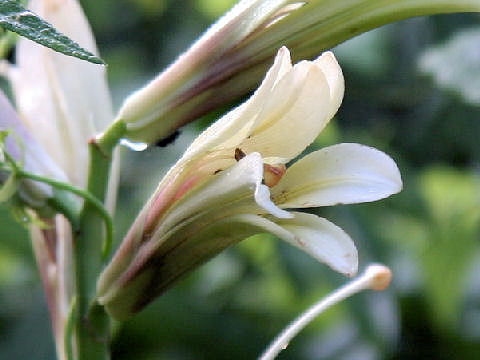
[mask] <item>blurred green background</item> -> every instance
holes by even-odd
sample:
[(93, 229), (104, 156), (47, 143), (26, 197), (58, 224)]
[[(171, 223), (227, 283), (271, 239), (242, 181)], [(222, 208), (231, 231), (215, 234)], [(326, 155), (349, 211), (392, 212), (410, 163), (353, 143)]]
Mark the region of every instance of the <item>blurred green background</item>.
[[(390, 266), (395, 274), (391, 287), (383, 293), (364, 293), (348, 300), (324, 314), (299, 335), (278, 359), (472, 359), (480, 354), (480, 120), (480, 16), (476, 14), (457, 14), (417, 18), (383, 27), (344, 43), (334, 50), (345, 73), (346, 95), (339, 113), (309, 150), (340, 142), (358, 142), (379, 148), (392, 156), (398, 163), (404, 180), (404, 192), (383, 201), (367, 204), (321, 208), (316, 212), (344, 228), (354, 239), (359, 249), (361, 269), (370, 261), (380, 261)], [(254, 359), (282, 328), (299, 313), (322, 296), (345, 282), (344, 278), (300, 252), (269, 236), (255, 236), (228, 250), (192, 274), (130, 321), (116, 326), (112, 359)], [(102, 56), (108, 64), (109, 80), (117, 109), (124, 97), (166, 66), (232, 4), (233, 0), (82, 0), (82, 4), (92, 24)], [(54, 359), (54, 349), (45, 301), (25, 230), (11, 219), (5, 207), (0, 207), (0, 359)], [(120, 238), (164, 172), (180, 155), (199, 130), (215, 118), (211, 115), (185, 128), (176, 143), (164, 149), (153, 148), (141, 153), (124, 150), (119, 206), (116, 218), (117, 234)]]

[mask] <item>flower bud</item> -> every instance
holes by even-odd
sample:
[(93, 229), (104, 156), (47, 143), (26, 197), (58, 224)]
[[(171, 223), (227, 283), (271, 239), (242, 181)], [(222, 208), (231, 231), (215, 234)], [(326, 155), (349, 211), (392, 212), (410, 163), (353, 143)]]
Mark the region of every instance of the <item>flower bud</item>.
[[(20, 38), (16, 47), (16, 64), (8, 69), (8, 77), (10, 81), (17, 111), (21, 119), (57, 165), (65, 172), (69, 181), (79, 187), (85, 187), (87, 178), (88, 158), (88, 140), (106, 127), (114, 119), (110, 96), (106, 80), (106, 68), (95, 64), (61, 54), (24, 38)], [(88, 22), (77, 0), (30, 0), (29, 9), (40, 16), (86, 49), (97, 55), (96, 44)]]
[[(62, 170), (58, 167), (48, 155), (44, 148), (38, 142), (23, 124), (4, 93), (0, 91), (0, 131), (8, 131), (9, 133), (5, 140), (5, 150), (17, 163), (22, 164), (23, 169), (28, 172), (62, 181), (66, 181), (66, 177)], [(48, 185), (30, 180), (22, 180), (17, 189), (20, 196), (30, 207), (37, 208), (45, 207), (47, 199), (53, 196), (52, 188)], [(5, 182), (10, 174), (5, 171), (0, 171), (0, 182)], [(2, 164), (8, 165), (5, 158), (5, 154), (3, 154)]]
[(314, 0), (305, 1), (283, 0), (242, 0), (213, 26), (168, 68), (149, 83), (126, 99), (116, 118), (127, 123), (127, 138), (132, 141), (150, 144), (167, 136), (183, 125), (217, 108), (227, 104), (255, 88), (262, 78), (278, 48), (285, 45), (292, 50), (294, 61), (314, 58), (321, 52), (359, 34), (387, 23), (419, 15), (465, 11), (480, 11), (480, 3), (472, 0), (420, 0), (416, 1), (394, 0), (363, 0), (354, 2), (343, 0), (334, 1)]

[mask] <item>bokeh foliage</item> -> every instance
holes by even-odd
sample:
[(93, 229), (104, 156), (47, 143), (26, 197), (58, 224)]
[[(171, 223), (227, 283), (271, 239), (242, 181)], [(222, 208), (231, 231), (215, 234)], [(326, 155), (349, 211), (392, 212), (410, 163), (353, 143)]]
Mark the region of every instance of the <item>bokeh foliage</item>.
[[(369, 261), (381, 261), (392, 267), (394, 278), (391, 288), (382, 294), (368, 293), (357, 296), (336, 307), (314, 322), (281, 354), (280, 359), (430, 359), (472, 358), (480, 352), (480, 248), (479, 244), (480, 196), (480, 112), (473, 82), (480, 76), (480, 58), (476, 34), (480, 28), (480, 17), (475, 14), (458, 14), (412, 19), (375, 30), (341, 45), (334, 50), (346, 75), (346, 96), (338, 115), (312, 146), (317, 148), (338, 142), (357, 142), (377, 147), (389, 154), (398, 162), (404, 181), (404, 192), (389, 199), (375, 203), (321, 209), (317, 212), (343, 227), (355, 240), (359, 248), (361, 268)], [(113, 359), (254, 359), (268, 343), (291, 319), (321, 296), (344, 282), (344, 278), (270, 236), (253, 237), (228, 250), (191, 275), (132, 320), (115, 327)], [(128, 0), (106, 1), (82, 0), (83, 5), (96, 33), (102, 57), (109, 65), (109, 79), (116, 103), (168, 64), (234, 1), (211, 0)], [(12, 219), (3, 206), (0, 216), (0, 358), (33, 359), (54, 359), (54, 350), (45, 302), (25, 230)], [(182, 152), (197, 132), (216, 117), (217, 113), (188, 126), (174, 144), (166, 148), (153, 148), (139, 154), (123, 150), (124, 160), (118, 212), (116, 217), (117, 237), (121, 237), (160, 177)], [(464, 33), (473, 34), (467, 42)]]

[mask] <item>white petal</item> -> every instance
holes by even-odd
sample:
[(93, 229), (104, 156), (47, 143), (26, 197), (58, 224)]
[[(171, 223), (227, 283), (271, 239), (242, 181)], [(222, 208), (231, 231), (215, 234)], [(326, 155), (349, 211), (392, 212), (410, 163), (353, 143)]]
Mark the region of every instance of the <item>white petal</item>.
[(270, 191), (268, 186), (262, 184), (258, 184), (255, 193), (255, 200), (258, 205), (272, 215), (278, 218), (292, 218), (292, 214), (289, 212), (281, 209), (274, 204), (271, 199), (270, 195)]
[(337, 110), (343, 96), (343, 75), (332, 53), (326, 53), (314, 62), (303, 61), (292, 67), (288, 49), (284, 47), (279, 50), (274, 63), (260, 87), (248, 101), (224, 116), (200, 135), (189, 148), (179, 163), (184, 163), (209, 151), (214, 152), (226, 151), (228, 156), (237, 146), (246, 153), (260, 152), (267, 163), (285, 163), (302, 152), (319, 134)]
[(294, 212), (294, 218), (275, 220), (275, 223), (282, 227), (291, 234), (288, 236), (280, 236), (280, 233), (276, 234), (284, 240), (306, 252), (316, 259), (326, 264), (336, 271), (352, 276), (357, 273), (358, 263), (358, 257), (356, 248), (350, 237), (340, 228), (334, 224), (324, 219), (311, 214)]
[(266, 101), (273, 87), (292, 67), (290, 58), (290, 54), (287, 48), (283, 47), (278, 51), (274, 63), (267, 73), (265, 78), (260, 86), (250, 98), (248, 101), (225, 115), (202, 133), (197, 138), (187, 150), (182, 159), (184, 161), (192, 158), (206, 151), (215, 148), (234, 148), (244, 140), (249, 134), (258, 114)]
[(283, 208), (298, 208), (334, 205), (340, 203), (356, 203), (374, 201), (387, 197), (402, 190), (402, 183), (400, 173), (394, 161), (387, 155), (380, 151), (373, 148), (358, 144), (345, 143), (334, 145), (312, 153), (303, 158), (290, 167), (277, 185), (270, 190), (275, 203)]
[[(45, 148), (51, 157), (65, 170), (71, 181), (78, 185), (84, 186), (88, 156), (86, 141), (112, 120), (112, 109), (105, 76), (105, 67), (93, 64), (55, 52), (24, 38), (20, 38), (17, 44), (16, 58), (17, 66), (10, 74), (18, 110), (28, 126)], [(88, 50), (96, 52), (93, 36), (79, 4), (75, 0), (53, 1), (44, 1), (34, 0), (30, 2), (31, 9)]]
[[(311, 214), (295, 212), (293, 219), (268, 219), (258, 215), (250, 214), (238, 214), (223, 218), (217, 221), (212, 221), (208, 226), (192, 232), (190, 226), (197, 227), (199, 222), (188, 225), (173, 237), (177, 239), (173, 243), (178, 245), (178, 238), (186, 237), (185, 233), (190, 234), (188, 241), (192, 243), (197, 243), (199, 248), (198, 253), (204, 252), (206, 248), (212, 247), (214, 245), (206, 246), (206, 243), (217, 237), (219, 227), (229, 231), (222, 230), (223, 238), (230, 237), (236, 241), (258, 233), (270, 233), (300, 249), (319, 261), (326, 264), (334, 270), (349, 276), (355, 275), (358, 267), (358, 256), (356, 248), (350, 237), (340, 228), (327, 220)], [(224, 239), (225, 244), (220, 243), (215, 246), (221, 250), (234, 241), (229, 239)], [(161, 246), (162, 251), (168, 252), (169, 245), (165, 244)], [(202, 241), (194, 240), (201, 237)], [(169, 238), (168, 242), (173, 241)]]
[(155, 235), (169, 231), (180, 222), (189, 222), (201, 217), (205, 217), (207, 221), (241, 212), (271, 213), (275, 216), (282, 217), (290, 217), (289, 213), (276, 207), (270, 199), (268, 188), (261, 184), (263, 176), (263, 161), (259, 153), (252, 153), (242, 159), (232, 167), (209, 178), (205, 184), (199, 186), (178, 200), (155, 231)]
[(344, 80), (342, 71), (335, 57), (332, 52), (325, 52), (318, 58), (313, 62), (321, 68), (327, 80), (330, 90), (330, 112), (328, 116), (330, 119), (335, 115), (339, 108), (343, 99), (344, 93)]
[[(245, 227), (250, 228), (251, 234), (266, 232), (273, 234), (281, 239), (298, 248), (304, 251), (312, 257), (329, 266), (334, 270), (350, 276), (356, 275), (358, 265), (358, 256), (356, 248), (350, 237), (340, 228), (327, 220), (311, 214), (294, 212), (294, 218), (290, 219), (267, 219), (256, 215), (248, 214), (239, 214), (225, 220), (240, 224), (244, 222), (245, 226), (240, 226), (239, 229), (244, 231)], [(236, 231), (235, 227), (231, 227), (233, 235)]]
[(297, 64), (280, 80), (271, 93), (257, 120), (257, 126), (249, 137), (238, 146), (246, 153), (259, 151), (267, 162), (286, 162), (301, 153), (318, 135), (330, 119), (328, 115), (330, 111), (330, 92), (327, 80), (322, 70), (311, 62), (304, 61)]

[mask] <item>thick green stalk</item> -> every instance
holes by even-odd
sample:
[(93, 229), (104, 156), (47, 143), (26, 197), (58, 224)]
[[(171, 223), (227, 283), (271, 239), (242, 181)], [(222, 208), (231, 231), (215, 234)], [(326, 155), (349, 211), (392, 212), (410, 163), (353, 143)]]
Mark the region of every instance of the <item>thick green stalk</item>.
[[(79, 231), (74, 237), (74, 254), (76, 277), (76, 303), (75, 332), (76, 338), (77, 360), (102, 360), (110, 358), (109, 349), (110, 321), (102, 306), (98, 305), (95, 298), (96, 280), (103, 266), (104, 259), (102, 248), (105, 238), (103, 216), (91, 202), (86, 201), (81, 212)], [(109, 176), (113, 150), (125, 131), (125, 125), (121, 122), (116, 122), (100, 138), (91, 140), (89, 144), (90, 161), (87, 191), (103, 203), (105, 199)]]

